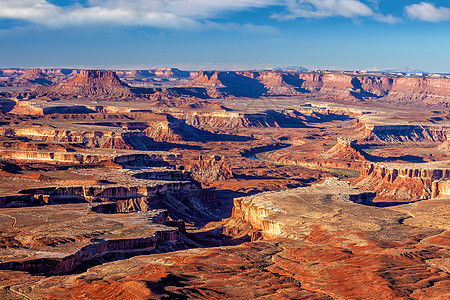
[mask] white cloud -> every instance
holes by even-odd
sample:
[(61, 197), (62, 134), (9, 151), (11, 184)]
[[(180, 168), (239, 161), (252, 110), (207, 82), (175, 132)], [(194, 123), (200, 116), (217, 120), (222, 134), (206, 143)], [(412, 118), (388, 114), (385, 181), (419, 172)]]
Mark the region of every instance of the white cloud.
[(376, 20), (380, 22), (391, 24), (395, 24), (403, 21), (401, 18), (395, 17), (389, 14), (390, 15), (385, 15), (377, 13), (376, 13), (371, 17)]
[(56, 17), (61, 13), (62, 9), (50, 3), (45, 0), (23, 0), (19, 1), (15, 0), (0, 0), (0, 18), (7, 19), (17, 19), (28, 20), (34, 22), (47, 18)]
[(376, 12), (367, 5), (357, 0), (287, 0), (287, 7), (288, 13), (276, 14), (273, 17), (280, 20), (287, 20), (299, 18), (321, 18), (338, 16), (347, 18), (370, 17), (380, 22), (395, 23), (399, 21), (399, 19), (390, 15), (384, 15)]
[(219, 1), (211, 0), (136, 0), (132, 1), (124, 0), (90, 0), (86, 6), (77, 4), (63, 7), (55, 5), (45, 0), (0, 0), (0, 19), (17, 19), (54, 27), (80, 25), (102, 24), (127, 26), (128, 25), (150, 26), (164, 28), (193, 28), (202, 26), (201, 20), (207, 20), (228, 11), (241, 10), (257, 7), (263, 7), (276, 4), (278, 0), (223, 0)]
[(430, 3), (425, 2), (421, 2), (421, 3), (408, 6), (405, 9), (407, 14), (411, 19), (415, 19), (424, 21), (433, 22), (446, 21), (450, 21), (450, 8), (444, 7), (437, 7)]
[[(161, 28), (201, 29), (215, 28), (220, 30), (235, 27), (239, 30), (244, 30), (248, 32), (275, 32), (275, 28), (269, 26), (248, 24), (244, 22), (238, 26), (233, 23), (227, 24), (214, 23), (210, 19), (223, 17), (227, 12), (274, 6), (286, 6), (286, 12), (272, 16), (280, 20), (286, 20), (298, 18), (323, 18), (337, 16), (352, 18), (368, 17), (381, 22), (396, 23), (398, 19), (390, 15), (382, 15), (368, 5), (359, 0), (132, 0), (88, 0), (86, 5), (76, 4), (69, 6), (61, 6), (51, 3), (47, 0), (0, 0), (0, 19), (16, 19), (51, 27), (85, 26), (94, 25), (133, 26), (147, 26)], [(368, 0), (372, 7), (376, 7), (374, 0)]]

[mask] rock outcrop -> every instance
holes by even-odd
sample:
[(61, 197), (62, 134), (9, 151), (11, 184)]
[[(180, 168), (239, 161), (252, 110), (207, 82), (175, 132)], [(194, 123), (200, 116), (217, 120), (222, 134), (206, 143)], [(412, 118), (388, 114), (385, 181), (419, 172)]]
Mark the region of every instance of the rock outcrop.
[[(28, 220), (38, 223), (40, 218), (46, 218), (46, 227), (40, 230), (23, 233), (26, 237), (30, 233), (33, 237), (26, 259), (4, 259), (8, 256), (4, 249), (0, 249), (0, 256), (3, 260), (0, 264), (0, 270), (18, 270), (36, 274), (56, 275), (71, 274), (85, 270), (90, 267), (100, 264), (106, 261), (113, 261), (119, 258), (136, 256), (140, 254), (171, 251), (179, 249), (182, 244), (179, 240), (180, 228), (165, 226), (168, 221), (168, 214), (166, 210), (156, 209), (127, 214), (92, 214), (88, 209), (86, 204), (75, 204), (65, 210), (53, 205), (35, 209), (34, 214), (28, 214)], [(22, 207), (16, 217), (22, 223), (21, 213), (27, 214)], [(67, 225), (71, 224), (74, 226), (71, 232), (60, 225)], [(27, 247), (28, 243), (26, 239), (17, 247)], [(68, 219), (63, 216), (68, 212), (73, 212), (72, 217)], [(96, 234), (92, 234), (93, 229), (100, 229)]]
[[(314, 215), (313, 211), (315, 211), (320, 215), (324, 212), (320, 212), (315, 205), (321, 206), (326, 204), (335, 205), (335, 203), (346, 203), (371, 204), (376, 193), (361, 191), (349, 185), (349, 182), (342, 182), (333, 178), (329, 178), (324, 183), (306, 187), (283, 191), (261, 193), (251, 196), (234, 199), (233, 213), (231, 218), (243, 220), (248, 223), (255, 229), (260, 230), (263, 236), (268, 239), (283, 237), (295, 238), (295, 236), (301, 236), (300, 232), (289, 229), (308, 222), (301, 221), (298, 225), (294, 216), (297, 214), (304, 214), (309, 218), (313, 219), (321, 216)], [(305, 210), (297, 210), (299, 205)], [(297, 202), (292, 199), (299, 199)], [(304, 204), (299, 203), (309, 202)]]
[(71, 96), (75, 98), (80, 97), (114, 96), (117, 97), (125, 97), (133, 95), (129, 86), (121, 81), (113, 71), (89, 70), (80, 70), (78, 74), (68, 81), (55, 86), (39, 88), (28, 94), (28, 96), (60, 96), (69, 97)]
[(209, 157), (201, 155), (197, 160), (193, 160), (188, 162), (186, 168), (192, 173), (192, 177), (196, 180), (200, 182), (205, 183), (233, 178), (233, 173), (230, 165), (226, 162), (224, 157), (217, 155), (213, 155)]
[[(417, 164), (383, 163), (364, 163), (361, 171), (360, 180), (356, 186), (377, 192), (377, 198), (382, 199), (395, 199), (398, 201), (414, 201), (422, 199), (429, 199), (435, 197), (439, 194), (439, 184), (434, 182), (438, 182), (450, 178), (450, 162), (438, 162)], [(441, 184), (442, 193), (446, 193), (443, 189), (444, 184)]]
[(163, 193), (167, 191), (178, 191), (183, 190), (188, 191), (196, 189), (195, 185), (188, 181), (173, 182), (155, 181), (150, 181), (147, 185), (139, 186), (108, 185), (94, 186), (76, 186), (54, 187), (50, 187), (20, 190), (19, 193), (27, 195), (32, 195), (36, 198), (42, 199), (42, 201), (48, 204), (87, 202), (108, 202), (129, 199), (151, 198), (159, 193)]
[(11, 137), (25, 137), (33, 141), (42, 141), (64, 143), (74, 143), (92, 147), (118, 149), (151, 150), (158, 150), (157, 144), (147, 136), (146, 132), (138, 130), (94, 130), (94, 131), (79, 129), (70, 130), (64, 129), (56, 129), (33, 126), (34, 127), (6, 127), (0, 128), (0, 136)]
[(322, 155), (325, 159), (329, 159), (336, 160), (335, 166), (339, 166), (341, 161), (343, 167), (349, 167), (349, 163), (351, 169), (356, 169), (361, 166), (362, 162), (366, 161), (368, 155), (364, 152), (359, 149), (357, 145), (357, 140), (352, 138), (338, 137), (337, 140), (337, 144), (332, 148)]
[(371, 125), (365, 124), (365, 134), (367, 139), (373, 137), (380, 141), (393, 143), (402, 142), (420, 142), (424, 141), (439, 142), (444, 142), (447, 138), (447, 133), (450, 128), (449, 126), (430, 125), (418, 124), (410, 124), (388, 125)]
[(436, 78), (404, 77), (382, 74), (365, 75), (361, 74), (348, 74), (341, 72), (276, 72), (265, 71), (255, 72), (251, 71), (235, 72), (215, 71), (217, 72), (200, 72), (198, 76), (187, 85), (187, 86), (209, 88), (208, 95), (214, 98), (231, 96), (250, 97), (257, 97), (265, 95), (301, 95), (307, 93), (322, 95), (326, 95), (330, 98), (354, 100), (370, 99), (374, 100), (381, 98), (386, 101), (407, 102), (421, 101), (428, 104), (448, 104), (450, 100), (450, 79), (442, 77)]

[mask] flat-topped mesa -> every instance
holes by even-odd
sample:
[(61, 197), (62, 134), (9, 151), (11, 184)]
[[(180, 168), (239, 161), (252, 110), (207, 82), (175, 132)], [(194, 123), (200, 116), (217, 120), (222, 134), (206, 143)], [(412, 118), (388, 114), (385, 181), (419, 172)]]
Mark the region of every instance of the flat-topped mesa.
[(22, 79), (27, 79), (33, 81), (37, 79), (46, 79), (49, 77), (45, 74), (44, 74), (42, 69), (38, 69), (34, 68), (36, 69), (29, 69), (24, 72), (20, 77)]
[(191, 75), (192, 74), (188, 71), (183, 71), (176, 68), (158, 68), (153, 71), (153, 72), (155, 76), (163, 78), (172, 78), (176, 77), (181, 78), (189, 78)]
[(450, 124), (444, 121), (436, 124), (432, 124), (429, 122), (421, 122), (393, 121), (391, 117), (387, 118), (383, 115), (362, 115), (357, 118), (357, 126), (359, 126), (364, 133), (365, 139), (375, 139), (383, 142), (394, 143), (436, 142), (444, 142), (448, 140), (448, 135), (450, 131)]
[(171, 182), (155, 181), (151, 184), (134, 186), (114, 185), (88, 186), (75, 186), (51, 187), (27, 189), (18, 192), (25, 195), (32, 195), (36, 198), (47, 204), (58, 204), (84, 202), (107, 202), (134, 199), (146, 199), (155, 196), (159, 193), (163, 193), (167, 191), (186, 191), (197, 190), (197, 188), (191, 181), (175, 181)]
[(131, 153), (117, 153), (115, 154), (102, 151), (98, 153), (84, 152), (71, 152), (64, 149), (58, 151), (54, 151), (50, 149), (28, 150), (6, 149), (0, 149), (0, 154), (4, 159), (18, 163), (25, 162), (30, 162), (38, 163), (42, 162), (50, 164), (72, 164), (77, 165), (88, 164), (111, 163), (122, 165), (141, 165), (145, 166), (150, 165), (157, 165), (164, 161), (177, 161), (181, 159), (181, 154), (172, 153), (170, 152), (148, 151), (144, 152), (138, 151), (128, 151)]
[(216, 111), (202, 112), (194, 111), (192, 112), (175, 112), (169, 113), (174, 117), (185, 120), (186, 124), (196, 127), (210, 127), (233, 128), (264, 127), (279, 127), (276, 121), (265, 113), (244, 113), (238, 112)]
[[(168, 220), (168, 211), (160, 209), (124, 214), (95, 214), (89, 208), (90, 204), (71, 204), (73, 205), (39, 207), (33, 208), (20, 208), (9, 210), (21, 227), (29, 223), (36, 224), (26, 233), (33, 237), (32, 247), (25, 246), (30, 242), (25, 241), (18, 248), (22, 247), (28, 251), (26, 255), (19, 256), (5, 255), (10, 249), (0, 249), (1, 260), (0, 270), (17, 270), (29, 272), (33, 274), (58, 275), (76, 273), (102, 263), (146, 253), (166, 252), (185, 248), (182, 242), (178, 240), (179, 234), (183, 232), (183, 227)], [(38, 220), (46, 220), (44, 227), (40, 227), (42, 223)], [(2, 219), (2, 224), (6, 223)]]
[(80, 70), (78, 74), (64, 85), (69, 86), (91, 86), (99, 88), (124, 86), (127, 87), (128, 85), (124, 83), (117, 77), (116, 73), (112, 71), (92, 70)]
[(64, 96), (83, 97), (106, 96), (124, 97), (133, 95), (133, 94), (129, 86), (118, 78), (115, 72), (111, 71), (93, 70), (80, 70), (78, 74), (68, 81), (55, 86), (39, 88), (29, 93), (30, 95), (39, 96), (47, 95), (50, 96)]
[[(337, 203), (344, 203), (348, 205), (355, 203), (360, 204), (371, 204), (376, 193), (361, 191), (353, 187), (347, 182), (340, 181), (335, 178), (329, 178), (323, 183), (305, 187), (274, 192), (266, 192), (246, 197), (235, 198), (231, 219), (238, 219), (247, 222), (256, 230), (260, 230), (263, 238), (270, 239), (280, 237), (287, 237), (291, 238), (300, 237), (301, 233), (291, 234), (292, 228), (304, 222), (302, 218), (304, 215), (306, 220), (312, 220), (316, 218), (312, 212), (325, 205), (340, 205)], [(297, 208), (296, 205), (306, 202), (306, 207)], [(319, 209), (318, 214), (322, 214)], [(318, 216), (317, 219), (322, 218)]]
[(147, 135), (145, 131), (135, 130), (116, 129), (112, 128), (104, 129), (90, 128), (91, 130), (82, 130), (85, 128), (75, 129), (58, 129), (33, 127), (6, 127), (0, 128), (0, 137), (2, 136), (18, 138), (25, 137), (33, 141), (40, 141), (64, 143), (77, 143), (89, 147), (102, 148), (119, 149), (142, 150), (158, 150), (158, 144)]
[(135, 79), (139, 79), (151, 77), (153, 77), (156, 75), (152, 72), (147, 70), (116, 70), (115, 73), (120, 77), (126, 77), (124, 78), (130, 77)]
[(411, 164), (379, 163), (365, 163), (362, 168), (360, 177), (357, 186), (377, 192), (377, 197), (386, 199), (391, 198), (405, 201), (434, 198), (438, 195), (439, 184), (433, 182), (444, 180), (450, 178), (450, 161), (444, 161), (442, 162), (423, 163)]

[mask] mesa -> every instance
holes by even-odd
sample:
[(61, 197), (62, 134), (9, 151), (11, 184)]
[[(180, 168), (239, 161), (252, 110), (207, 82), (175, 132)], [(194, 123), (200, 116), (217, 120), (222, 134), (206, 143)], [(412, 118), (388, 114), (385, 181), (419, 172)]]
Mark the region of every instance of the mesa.
[(5, 299), (66, 299), (77, 292), (83, 298), (194, 299), (414, 299), (447, 297), (449, 293), (450, 129), (450, 79), (447, 75), (343, 71), (183, 71), (172, 67), (147, 70), (85, 70), (53, 68), (49, 69), (1, 69), (0, 88), (0, 296)]

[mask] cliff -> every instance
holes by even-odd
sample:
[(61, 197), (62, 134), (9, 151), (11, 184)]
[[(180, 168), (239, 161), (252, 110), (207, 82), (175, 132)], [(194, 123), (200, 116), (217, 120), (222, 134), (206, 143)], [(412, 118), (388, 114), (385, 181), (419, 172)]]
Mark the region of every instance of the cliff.
[(20, 138), (21, 137), (25, 137), (33, 141), (40, 141), (64, 143), (75, 143), (89, 147), (107, 148), (114, 149), (154, 150), (158, 150), (158, 144), (148, 137), (144, 131), (136, 130), (111, 130), (99, 129), (95, 130), (71, 129), (62, 129), (45, 128), (33, 126), (34, 127), (6, 127), (0, 128), (0, 136)]
[[(348, 210), (358, 209), (354, 204), (371, 204), (375, 194), (371, 192), (361, 191), (349, 185), (349, 182), (341, 182), (334, 178), (329, 178), (323, 183), (305, 187), (274, 192), (266, 192), (247, 197), (235, 198), (233, 210), (231, 219), (236, 219), (241, 220), (251, 225), (253, 229), (260, 231), (263, 237), (267, 239), (280, 238), (301, 238), (302, 234), (307, 234), (307, 224), (313, 223), (319, 220), (334, 218)], [(355, 225), (350, 220), (348, 225)]]
[(157, 181), (150, 181), (145, 185), (120, 185), (82, 186), (48, 187), (43, 188), (27, 189), (19, 191), (20, 194), (28, 195), (32, 195), (41, 199), (47, 204), (64, 203), (91, 202), (106, 202), (130, 199), (149, 198), (155, 196), (159, 193), (163, 193), (167, 191), (177, 191), (184, 190), (188, 191), (197, 189), (190, 181), (175, 181), (171, 182)]
[[(450, 101), (450, 79), (443, 76), (427, 77), (399, 76), (391, 74), (375, 73), (364, 74), (352, 72), (336, 72), (314, 71), (295, 72), (269, 71), (203, 71), (191, 73), (169, 68), (162, 68), (150, 71), (118, 71), (120, 75), (128, 80), (147, 80), (152, 77), (167, 81), (174, 77), (180, 80), (176, 83), (163, 88), (132, 88), (121, 82), (114, 71), (82, 70), (69, 81), (55, 86), (45, 88), (41, 87), (30, 93), (24, 97), (46, 96), (51, 97), (71, 96), (92, 97), (98, 96), (119, 97), (117, 98), (136, 96), (158, 101), (171, 98), (183, 97), (196, 98), (215, 98), (240, 97), (257, 98), (263, 96), (300, 96), (305, 95), (317, 97), (325, 97), (329, 100), (391, 102), (396, 103), (400, 102), (415, 105), (448, 105)], [(42, 76), (47, 76), (44, 71), (16, 70), (14, 74), (28, 73), (31, 77)], [(8, 78), (14, 81), (12, 77)]]
[(186, 86), (209, 88), (208, 95), (214, 98), (218, 98), (231, 96), (238, 97), (255, 97), (272, 95), (287, 96), (307, 94), (316, 95), (325, 95), (331, 98), (350, 100), (375, 100), (380, 99), (386, 101), (414, 103), (416, 100), (426, 104), (444, 104), (450, 102), (450, 79), (442, 77), (435, 78), (409, 77), (402, 77), (384, 74), (351, 74), (340, 72), (295, 72), (255, 71), (237, 72), (213, 71), (207, 72), (203, 71)]
[(390, 124), (389, 120), (385, 122), (388, 124), (379, 124), (379, 122), (372, 122), (364, 117), (361, 117), (358, 121), (358, 125), (363, 127), (364, 134), (366, 139), (374, 138), (383, 142), (395, 143), (414, 142), (421, 142), (425, 141), (432, 142), (445, 142), (447, 139), (447, 133), (450, 129), (450, 125), (441, 125), (437, 124), (435, 125), (427, 123), (419, 124), (421, 123), (403, 123), (397, 122), (397, 124)]
[(450, 162), (447, 161), (443, 162), (439, 162), (416, 164), (375, 163), (365, 163), (362, 168), (360, 178), (356, 186), (377, 192), (377, 198), (382, 199), (396, 199), (400, 201), (407, 201), (423, 199), (429, 199), (435, 197), (439, 194), (439, 184), (433, 182), (445, 180), (450, 177)]
[[(27, 226), (21, 217), (24, 213), (27, 217), (26, 220), (39, 224), (43, 217), (46, 221), (44, 228), (29, 229), (21, 234), (32, 237), (33, 241), (23, 240), (19, 247), (26, 247), (28, 251), (26, 256), (8, 258), (0, 263), (0, 270), (18, 270), (36, 274), (54, 275), (71, 274), (86, 270), (90, 267), (106, 262), (142, 254), (173, 251), (185, 246), (178, 240), (183, 227), (178, 228), (164, 225), (169, 223), (167, 210), (155, 209), (149, 211), (124, 214), (104, 214), (89, 212), (87, 204), (74, 204), (69, 206), (50, 206), (34, 208), (5, 209), (11, 213), (22, 228)], [(4, 258), (4, 250), (0, 249), (0, 255)], [(73, 213), (70, 218), (65, 217), (67, 213)]]

